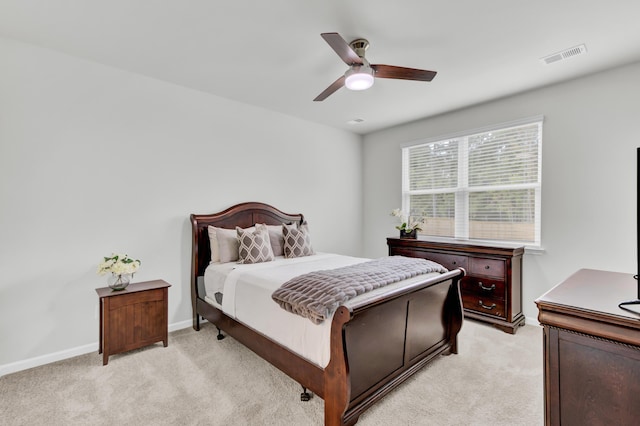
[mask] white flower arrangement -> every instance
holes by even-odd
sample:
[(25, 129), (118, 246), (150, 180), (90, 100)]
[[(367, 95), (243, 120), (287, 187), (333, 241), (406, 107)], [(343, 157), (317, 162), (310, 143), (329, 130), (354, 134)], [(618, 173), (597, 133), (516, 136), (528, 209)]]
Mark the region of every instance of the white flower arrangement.
[(141, 264), (140, 260), (130, 258), (127, 254), (113, 254), (109, 257), (104, 257), (104, 261), (98, 265), (97, 274), (102, 275), (107, 273), (111, 273), (115, 275), (134, 274), (139, 268)]
[(390, 215), (399, 218), (401, 224), (396, 226), (396, 229), (409, 233), (415, 230), (420, 231), (422, 230), (421, 226), (424, 224), (425, 218), (423, 217), (419, 217), (419, 220), (416, 220), (411, 216), (407, 214), (400, 209), (393, 209)]

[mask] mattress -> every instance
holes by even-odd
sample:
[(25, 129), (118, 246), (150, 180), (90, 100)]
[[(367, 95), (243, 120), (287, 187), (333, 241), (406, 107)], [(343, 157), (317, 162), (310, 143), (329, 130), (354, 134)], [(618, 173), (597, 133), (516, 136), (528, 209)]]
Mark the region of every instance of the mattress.
[[(331, 320), (328, 319), (317, 325), (308, 319), (291, 313), (283, 309), (271, 298), (271, 294), (285, 282), (299, 275), (320, 270), (333, 269), (364, 262), (371, 259), (324, 253), (318, 253), (311, 256), (289, 259), (280, 256), (271, 262), (252, 264), (225, 263), (221, 264), (210, 264), (205, 271), (204, 280), (206, 295), (204, 300), (220, 309), (227, 315), (268, 337), (322, 368), (328, 365), (330, 358), (330, 338)], [(344, 304), (345, 306), (374, 297), (391, 289), (422, 280), (426, 277), (440, 275), (439, 272), (416, 277), (386, 286), (358, 296)], [(221, 303), (216, 300), (216, 293), (222, 296)]]

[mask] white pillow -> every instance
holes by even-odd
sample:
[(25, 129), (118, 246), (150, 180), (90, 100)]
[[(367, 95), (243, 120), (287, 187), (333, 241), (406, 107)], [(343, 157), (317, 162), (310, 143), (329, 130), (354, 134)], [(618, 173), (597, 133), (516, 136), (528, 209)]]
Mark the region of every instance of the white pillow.
[(271, 245), (274, 256), (283, 256), (284, 251), (283, 225), (266, 225), (269, 234), (270, 240)]
[[(208, 226), (208, 230), (210, 239), (211, 257), (211, 262), (225, 263), (238, 260), (238, 250), (239, 246), (237, 232), (235, 229), (216, 228), (212, 226)], [(245, 228), (251, 231), (255, 230), (255, 227)]]
[(208, 226), (208, 233), (210, 241), (211, 263), (216, 263), (220, 262), (220, 258), (217, 237), (216, 228), (212, 226)]

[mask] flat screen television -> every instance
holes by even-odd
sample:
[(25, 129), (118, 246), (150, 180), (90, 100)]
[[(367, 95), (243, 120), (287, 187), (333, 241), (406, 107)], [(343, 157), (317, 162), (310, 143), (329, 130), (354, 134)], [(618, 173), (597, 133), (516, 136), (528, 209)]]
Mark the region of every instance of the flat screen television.
[[(640, 268), (640, 146), (637, 150), (636, 170), (637, 178), (637, 184), (636, 188), (637, 196), (637, 258), (636, 268)], [(634, 305), (640, 305), (640, 281), (638, 281), (638, 277), (640, 273), (638, 269), (638, 273), (634, 275), (634, 279), (636, 280), (637, 284), (637, 292), (636, 299), (621, 302), (618, 306), (623, 309), (636, 313), (640, 314), (640, 312), (626, 308), (625, 306)]]

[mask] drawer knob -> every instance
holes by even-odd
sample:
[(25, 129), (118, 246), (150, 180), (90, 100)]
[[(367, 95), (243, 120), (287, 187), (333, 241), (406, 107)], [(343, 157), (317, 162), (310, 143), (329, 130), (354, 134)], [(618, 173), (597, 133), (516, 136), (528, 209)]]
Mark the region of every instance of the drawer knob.
[(483, 300), (479, 300), (479, 305), (483, 308), (489, 310), (495, 309), (496, 305), (494, 302), (491, 306), (484, 305), (482, 301)]
[(458, 263), (456, 261), (452, 261), (452, 265), (456, 265)]
[(491, 268), (490, 267), (489, 265), (485, 265), (485, 269), (487, 270)]
[(493, 284), (489, 287), (484, 286), (482, 282), (481, 281), (477, 283), (481, 289), (485, 291), (491, 291), (495, 290), (496, 286), (497, 285)]

